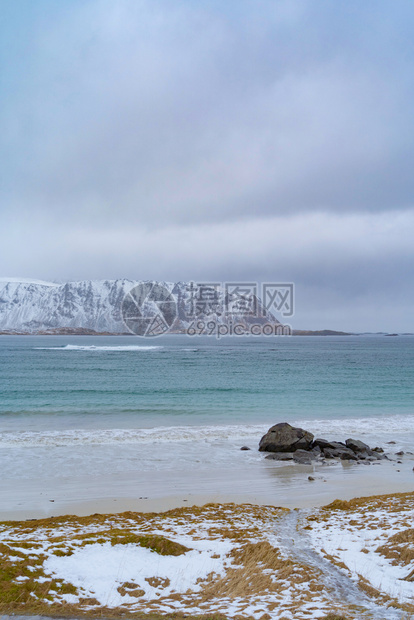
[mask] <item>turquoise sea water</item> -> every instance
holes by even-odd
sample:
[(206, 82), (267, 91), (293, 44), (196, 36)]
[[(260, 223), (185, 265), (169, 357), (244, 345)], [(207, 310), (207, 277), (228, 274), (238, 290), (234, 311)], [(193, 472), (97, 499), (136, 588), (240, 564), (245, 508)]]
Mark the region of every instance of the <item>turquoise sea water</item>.
[[(261, 435), (274, 423), (286, 421), (303, 426), (318, 436), (343, 440), (350, 435), (380, 446), (391, 440), (406, 450), (414, 441), (414, 337), (404, 336), (237, 338), (217, 340), (205, 337), (170, 336), (153, 339), (130, 337), (35, 337), (2, 336), (0, 340), (0, 460), (4, 503), (19, 504), (22, 497), (46, 495), (53, 479), (67, 498), (82, 499), (88, 494), (130, 494), (132, 481), (136, 490), (159, 488), (158, 495), (188, 489), (190, 476), (197, 488), (224, 490), (237, 482), (241, 488), (241, 473), (264, 467), (263, 454), (256, 451)], [(250, 452), (240, 452), (243, 443), (253, 448)], [(224, 478), (232, 472), (226, 487)]]
[(0, 342), (0, 415), (2, 430), (70, 428), (135, 428), (156, 426), (264, 423), (277, 419), (354, 418), (414, 413), (414, 337), (303, 337), (263, 339), (216, 339), (174, 336), (152, 339), (128, 337), (1, 337)]

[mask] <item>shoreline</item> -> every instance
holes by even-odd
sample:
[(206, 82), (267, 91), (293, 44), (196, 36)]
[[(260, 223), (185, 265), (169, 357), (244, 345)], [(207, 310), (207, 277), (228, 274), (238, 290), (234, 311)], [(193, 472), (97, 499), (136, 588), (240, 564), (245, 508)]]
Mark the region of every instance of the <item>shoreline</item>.
[(38, 519), (61, 516), (74, 515), (81, 517), (96, 514), (118, 514), (129, 511), (143, 513), (161, 513), (172, 509), (196, 506), (200, 507), (212, 503), (250, 504), (257, 506), (270, 506), (288, 509), (308, 509), (321, 507), (335, 500), (351, 500), (355, 498), (396, 493), (414, 492), (414, 460), (410, 458), (399, 464), (394, 461), (384, 462), (367, 467), (363, 465), (359, 466), (338, 464), (326, 467), (312, 467), (304, 465), (294, 465), (269, 467), (269, 473), (279, 482), (285, 478), (293, 479), (293, 483), (286, 482), (278, 487), (270, 484), (268, 489), (264, 489), (262, 484), (256, 492), (205, 491), (205, 492), (187, 491), (171, 493), (163, 492), (137, 496), (131, 494), (121, 495), (114, 493), (107, 496), (82, 496), (67, 498), (33, 500), (20, 508), (15, 501), (13, 507), (0, 506), (0, 522), (8, 521)]

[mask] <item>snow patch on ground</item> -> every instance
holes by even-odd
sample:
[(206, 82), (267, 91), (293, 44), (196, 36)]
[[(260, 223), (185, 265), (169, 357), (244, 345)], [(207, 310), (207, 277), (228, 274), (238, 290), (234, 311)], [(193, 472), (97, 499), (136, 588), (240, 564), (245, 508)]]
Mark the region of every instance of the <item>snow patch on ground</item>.
[(343, 563), (349, 571), (353, 580), (357, 582), (362, 578), (380, 593), (396, 599), (400, 604), (408, 603), (414, 605), (414, 583), (404, 579), (414, 568), (414, 559), (408, 564), (401, 563), (380, 553), (380, 548), (389, 543), (391, 537), (414, 526), (414, 504), (413, 500), (403, 507), (391, 501), (389, 507), (382, 507), (373, 503), (350, 510), (334, 510), (327, 515), (325, 510), (319, 513), (323, 518), (319, 521), (311, 521), (310, 537), (314, 548), (323, 556), (331, 555), (337, 563)]
[[(118, 588), (125, 583), (134, 584), (135, 588), (143, 591), (139, 598), (150, 600), (160, 596), (168, 596), (174, 593), (184, 593), (190, 589), (195, 593), (201, 589), (200, 581), (213, 574), (217, 577), (225, 573), (226, 557), (233, 547), (232, 543), (219, 541), (195, 541), (183, 537), (175, 541), (187, 546), (191, 544), (193, 549), (180, 556), (164, 556), (135, 544), (113, 546), (109, 543), (89, 545), (76, 551), (70, 557), (49, 557), (44, 564), (45, 572), (66, 581), (83, 590), (84, 595), (96, 598), (101, 605), (112, 607), (121, 606), (126, 603), (136, 603), (136, 597), (119, 593)], [(158, 586), (150, 584), (159, 582)], [(134, 588), (128, 588), (133, 592)]]

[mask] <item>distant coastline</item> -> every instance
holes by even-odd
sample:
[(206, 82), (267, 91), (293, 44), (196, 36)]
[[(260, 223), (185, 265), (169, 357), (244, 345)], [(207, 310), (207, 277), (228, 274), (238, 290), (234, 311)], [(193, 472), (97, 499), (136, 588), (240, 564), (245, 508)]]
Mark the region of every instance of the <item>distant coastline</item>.
[[(5, 335), (22, 336), (130, 336), (135, 334), (128, 332), (114, 332), (104, 331), (100, 332), (92, 329), (84, 328), (63, 327), (61, 328), (55, 328), (47, 330), (40, 330), (32, 332), (27, 331), (7, 330), (0, 331), (0, 337)], [(374, 335), (383, 336), (413, 336), (414, 334), (409, 332), (401, 333), (371, 332), (358, 333), (356, 332), (348, 332), (324, 329), (325, 330), (292, 330), (292, 336), (361, 336), (365, 335), (370, 336)], [(168, 333), (176, 335), (178, 334), (185, 335), (184, 331), (171, 331)]]

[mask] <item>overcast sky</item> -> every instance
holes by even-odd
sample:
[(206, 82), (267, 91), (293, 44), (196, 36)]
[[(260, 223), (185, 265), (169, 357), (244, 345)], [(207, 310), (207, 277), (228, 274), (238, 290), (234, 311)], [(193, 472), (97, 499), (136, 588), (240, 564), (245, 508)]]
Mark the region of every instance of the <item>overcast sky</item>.
[(414, 215), (414, 4), (409, 0), (122, 0), (0, 0), (0, 52), (1, 212), (0, 275), (62, 281), (69, 280), (115, 278), (211, 281), (295, 282), (296, 314), (291, 321), (294, 328), (358, 330), (413, 331)]

